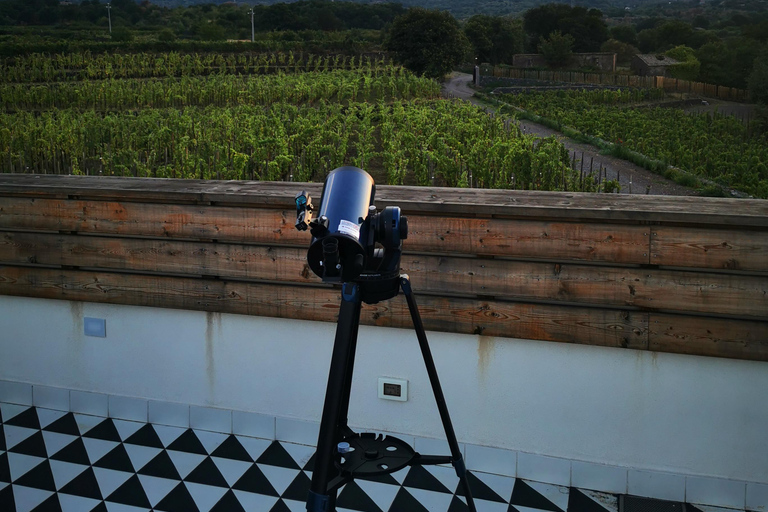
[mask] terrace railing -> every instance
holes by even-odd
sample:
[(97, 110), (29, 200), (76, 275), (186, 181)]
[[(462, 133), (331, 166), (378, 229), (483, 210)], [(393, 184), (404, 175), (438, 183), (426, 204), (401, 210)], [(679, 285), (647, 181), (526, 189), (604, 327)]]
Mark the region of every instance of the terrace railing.
[[(411, 222), (401, 269), (411, 276), (427, 329), (460, 333), (764, 361), (768, 361), (768, 201), (713, 198), (582, 194), (383, 186), (378, 188), (377, 206), (399, 205)], [(0, 177), (0, 294), (7, 295), (185, 309), (336, 322), (340, 291), (320, 282), (305, 264), (308, 235), (294, 230), (293, 196), (304, 187), (319, 198), (320, 184), (172, 180), (66, 176), (4, 175)], [(362, 322), (369, 325), (411, 327), (404, 299), (363, 307)]]

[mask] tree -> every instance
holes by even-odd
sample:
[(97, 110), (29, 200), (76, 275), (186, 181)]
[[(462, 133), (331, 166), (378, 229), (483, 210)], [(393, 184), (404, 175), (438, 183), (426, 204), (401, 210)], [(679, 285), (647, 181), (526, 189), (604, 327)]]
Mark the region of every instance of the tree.
[(633, 46), (637, 46), (638, 42), (636, 29), (631, 25), (619, 25), (611, 28), (610, 31), (611, 38), (616, 40)]
[(568, 34), (563, 34), (559, 31), (555, 31), (550, 34), (548, 39), (544, 39), (539, 46), (539, 51), (543, 56), (549, 66), (557, 68), (566, 66), (570, 60), (572, 55), (572, 49), (574, 41), (573, 37)]
[(624, 66), (628, 66), (635, 55), (639, 53), (639, 50), (633, 45), (614, 39), (610, 39), (601, 45), (600, 51), (607, 53), (617, 53), (617, 65)]
[(483, 15), (474, 15), (467, 22), (464, 28), (464, 32), (472, 46), (476, 57), (482, 62), (488, 62), (494, 65), (511, 62), (513, 54), (522, 52), (524, 36), (520, 22), (507, 17), (498, 17)]
[(441, 78), (465, 58), (470, 49), (470, 44), (453, 16), (445, 11), (429, 10), (422, 8), (412, 8), (394, 20), (384, 44), (385, 49), (393, 54), (396, 60), (415, 73), (433, 78)]
[(768, 105), (768, 49), (764, 49), (761, 53), (755, 60), (752, 70), (747, 81), (752, 100), (764, 105)]
[(694, 50), (688, 46), (680, 45), (666, 52), (665, 55), (681, 62), (669, 68), (670, 75), (674, 78), (692, 81), (697, 79), (700, 71), (701, 65), (700, 61), (696, 58)]
[(602, 17), (602, 12), (596, 9), (586, 9), (582, 7), (571, 7), (565, 4), (548, 4), (528, 10), (523, 17), (523, 26), (528, 37), (527, 48), (535, 52), (542, 40), (557, 30), (564, 34), (570, 35), (574, 39), (573, 50), (579, 52), (594, 52), (599, 50), (600, 45), (609, 38), (608, 28)]

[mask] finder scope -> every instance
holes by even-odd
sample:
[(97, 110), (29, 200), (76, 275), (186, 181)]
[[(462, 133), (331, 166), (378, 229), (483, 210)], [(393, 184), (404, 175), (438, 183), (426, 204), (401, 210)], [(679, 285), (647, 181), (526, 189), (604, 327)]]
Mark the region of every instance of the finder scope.
[(307, 256), (309, 268), (325, 282), (349, 282), (359, 280), (370, 280), (399, 278), (399, 269), (402, 241), (407, 238), (407, 217), (401, 215), (399, 207), (390, 206), (379, 212), (373, 204), (375, 193), (374, 179), (365, 171), (356, 167), (346, 166), (331, 171), (326, 179), (317, 216), (312, 218), (314, 207), (308, 193), (304, 190), (296, 196), (297, 221), (296, 228), (301, 231), (309, 229), (312, 239)]

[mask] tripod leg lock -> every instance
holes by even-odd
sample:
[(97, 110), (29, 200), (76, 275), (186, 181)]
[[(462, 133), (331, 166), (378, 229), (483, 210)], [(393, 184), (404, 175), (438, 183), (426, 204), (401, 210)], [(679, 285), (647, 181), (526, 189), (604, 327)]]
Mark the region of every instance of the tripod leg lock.
[(458, 479), (463, 479), (466, 477), (467, 471), (465, 463), (461, 457), (459, 457), (453, 460), (453, 465), (457, 475)]
[(308, 512), (329, 512), (328, 508), (329, 502), (329, 495), (322, 495), (315, 493), (310, 490), (308, 493), (308, 498), (306, 508)]

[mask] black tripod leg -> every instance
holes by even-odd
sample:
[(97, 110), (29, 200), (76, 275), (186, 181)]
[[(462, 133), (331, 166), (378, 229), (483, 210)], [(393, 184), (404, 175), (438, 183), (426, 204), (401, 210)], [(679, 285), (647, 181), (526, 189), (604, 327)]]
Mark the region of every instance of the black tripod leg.
[(443, 425), (451, 452), (453, 463), (456, 473), (462, 484), (470, 512), (476, 512), (476, 508), (473, 500), (465, 466), (449, 414), (436, 369), (424, 328), (413, 294), (408, 275), (402, 275), (401, 280), (401, 286), (406, 298), (425, 364), (438, 409)]
[(335, 489), (330, 496), (328, 489), (328, 485), (334, 475), (334, 458), (340, 436), (339, 425), (341, 413), (348, 409), (348, 404), (343, 403), (348, 397), (348, 389), (345, 395), (345, 386), (351, 385), (351, 378), (346, 375), (352, 371), (350, 354), (354, 354), (361, 300), (359, 286), (355, 284), (344, 284), (342, 291), (342, 299), (334, 344), (324, 405), (315, 457), (315, 461), (311, 484), (306, 507), (309, 512), (333, 512), (335, 508)]

